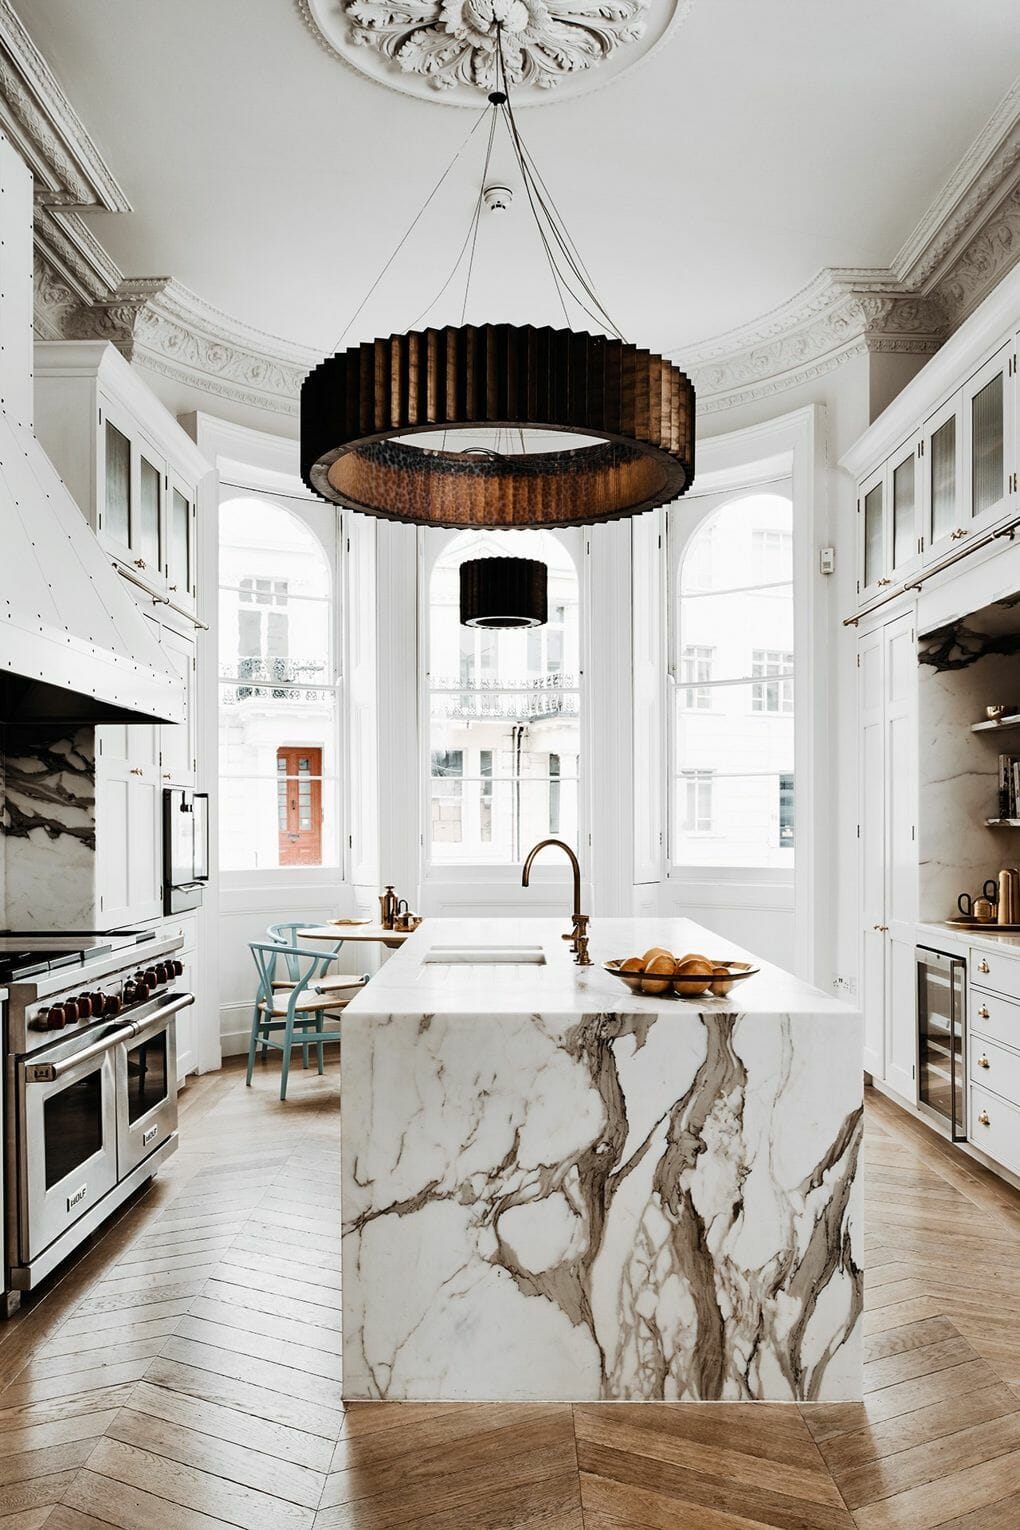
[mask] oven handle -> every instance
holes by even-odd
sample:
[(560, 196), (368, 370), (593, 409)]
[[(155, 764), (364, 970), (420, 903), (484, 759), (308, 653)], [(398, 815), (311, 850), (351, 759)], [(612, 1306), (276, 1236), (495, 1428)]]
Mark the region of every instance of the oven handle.
[(194, 996), (190, 994), (174, 996), (171, 1002), (161, 1007), (143, 1021), (131, 1023), (66, 1058), (54, 1063), (30, 1063), (25, 1066), (24, 1075), (26, 1083), (52, 1082), (84, 1063), (102, 1055), (117, 1045), (135, 1038), (194, 1002)]

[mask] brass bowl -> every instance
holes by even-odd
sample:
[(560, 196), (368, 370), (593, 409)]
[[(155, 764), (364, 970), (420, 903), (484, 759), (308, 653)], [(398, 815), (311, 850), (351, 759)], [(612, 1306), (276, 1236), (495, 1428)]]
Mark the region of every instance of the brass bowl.
[(750, 963), (728, 959), (712, 959), (714, 967), (727, 969), (724, 977), (707, 977), (703, 975), (667, 978), (660, 974), (649, 974), (648, 981), (655, 986), (647, 991), (644, 987), (645, 975), (643, 971), (621, 971), (624, 959), (615, 959), (602, 964), (604, 970), (621, 980), (631, 991), (652, 997), (669, 995), (686, 998), (694, 998), (709, 993), (714, 997), (723, 997), (731, 991), (735, 983), (754, 975), (760, 970)]

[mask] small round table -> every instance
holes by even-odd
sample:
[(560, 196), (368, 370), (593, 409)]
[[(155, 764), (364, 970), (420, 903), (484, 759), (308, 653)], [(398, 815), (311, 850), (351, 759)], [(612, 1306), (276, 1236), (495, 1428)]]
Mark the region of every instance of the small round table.
[(327, 924), (302, 928), (297, 931), (297, 940), (322, 940), (350, 942), (377, 942), (392, 950), (400, 947), (414, 932), (388, 929), (379, 924)]

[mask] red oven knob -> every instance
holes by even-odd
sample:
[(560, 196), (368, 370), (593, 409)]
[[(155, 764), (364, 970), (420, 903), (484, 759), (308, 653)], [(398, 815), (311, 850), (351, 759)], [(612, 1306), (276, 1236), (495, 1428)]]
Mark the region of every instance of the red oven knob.
[(103, 1007), (103, 1013), (104, 1017), (112, 1017), (117, 1015), (121, 1009), (121, 999), (115, 995), (110, 995), (105, 997)]
[(49, 1008), (46, 1013), (46, 1029), (51, 1030), (63, 1028), (66, 1022), (65, 1008), (61, 1005), (54, 1005)]
[(157, 984), (163, 984), (167, 982), (169, 977), (169, 973), (165, 963), (160, 962), (156, 965), (154, 971), (154, 977)]
[(172, 963), (173, 973), (176, 976), (181, 976), (184, 972), (184, 963), (179, 959), (174, 959)]
[(64, 1022), (69, 1024), (77, 1022), (79, 1015), (78, 1005), (75, 999), (69, 998), (63, 1002)]
[(82, 994), (77, 997), (76, 1001), (79, 1021), (83, 1021), (92, 1017), (92, 1003), (90, 994)]
[(143, 977), (150, 990), (154, 988), (159, 980), (155, 967), (149, 967), (144, 972)]
[(92, 1014), (98, 1018), (103, 1015), (106, 1001), (106, 995), (101, 991), (95, 991), (90, 995)]

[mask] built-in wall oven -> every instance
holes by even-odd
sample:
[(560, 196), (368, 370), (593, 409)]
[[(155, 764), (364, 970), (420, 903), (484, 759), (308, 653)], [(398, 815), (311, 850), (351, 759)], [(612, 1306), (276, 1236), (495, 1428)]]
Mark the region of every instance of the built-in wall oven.
[(163, 901), (165, 914), (174, 914), (200, 906), (209, 877), (209, 831), (208, 794), (181, 787), (168, 787), (163, 793)]
[(966, 1030), (966, 958), (917, 946), (917, 1050), (916, 1059), (917, 1101), (919, 1110), (946, 1127), (952, 1140), (965, 1141), (967, 1137), (966, 1107), (967, 1085)]
[(141, 966), (134, 946), (127, 967), (124, 953), (106, 953), (74, 968), (74, 983), (68, 988), (69, 968), (63, 967), (10, 986), (5, 1085), (5, 1150), (7, 1311), (16, 1306), (19, 1292), (32, 1289), (175, 1150), (177, 1144), (176, 1017), (194, 998), (174, 988), (182, 966), (173, 953), (182, 942), (178, 937), (147, 944)]

